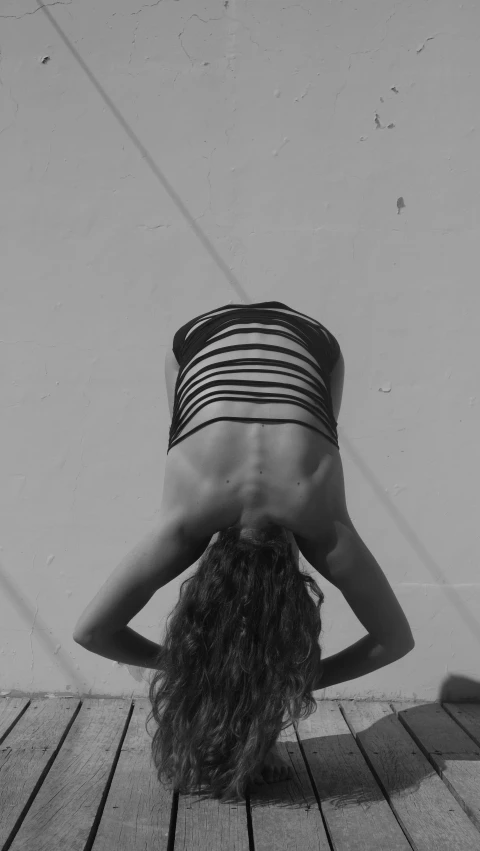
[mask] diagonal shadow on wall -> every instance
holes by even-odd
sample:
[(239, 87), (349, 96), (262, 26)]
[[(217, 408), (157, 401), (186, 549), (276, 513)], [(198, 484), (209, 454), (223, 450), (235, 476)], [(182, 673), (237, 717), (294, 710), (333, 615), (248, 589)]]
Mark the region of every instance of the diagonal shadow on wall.
[(418, 536), (408, 523), (394, 504), (385, 497), (383, 487), (365, 463), (352, 444), (340, 429), (342, 437), (342, 450), (345, 445), (353, 462), (359, 469), (364, 479), (366, 479), (379, 500), (387, 511), (400, 532), (425, 566), (435, 582), (442, 588), (450, 603), (457, 611), (465, 625), (470, 631), (473, 638), (480, 644), (480, 626), (463, 601), (456, 589), (450, 585), (448, 579), (429, 553)]

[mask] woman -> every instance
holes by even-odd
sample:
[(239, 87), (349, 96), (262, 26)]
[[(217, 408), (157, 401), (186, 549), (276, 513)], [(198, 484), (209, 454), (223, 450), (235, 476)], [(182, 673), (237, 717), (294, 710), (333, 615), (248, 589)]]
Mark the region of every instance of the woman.
[[(164, 365), (171, 421), (161, 512), (161, 531), (120, 570), (122, 590), (104, 592), (105, 599), (77, 629), (87, 647), (110, 658), (127, 659), (85, 642), (102, 616), (127, 640), (127, 631), (118, 629), (162, 586), (199, 559), (198, 570), (182, 583), (179, 600), (169, 618), (162, 648), (128, 630), (154, 652), (149, 697), (157, 727), (152, 743), (152, 754), (160, 783), (165, 776), (178, 790), (189, 791), (204, 783), (217, 798), (244, 797), (248, 784), (286, 778), (291, 773), (274, 748), (281, 729), (316, 710), (313, 690), (358, 677), (403, 657), (415, 646), (409, 624), (382, 570), (354, 528), (347, 510), (337, 432), (345, 366), (338, 342), (321, 323), (277, 301), (249, 305), (226, 305), (196, 317), (177, 331)], [(298, 550), (321, 575), (338, 587), (369, 634), (345, 650), (321, 661), (321, 606), (325, 597), (314, 579), (298, 567)]]

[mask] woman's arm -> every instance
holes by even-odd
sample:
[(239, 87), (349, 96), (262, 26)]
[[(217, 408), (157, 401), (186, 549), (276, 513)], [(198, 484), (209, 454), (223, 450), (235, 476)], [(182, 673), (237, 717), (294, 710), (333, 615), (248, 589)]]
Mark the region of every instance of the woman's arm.
[(390, 664), (406, 655), (410, 650), (394, 653), (377, 642), (371, 635), (367, 635), (355, 643), (338, 653), (321, 660), (319, 677), (312, 690), (321, 689), (363, 676), (373, 671)]
[(184, 519), (177, 514), (163, 517), (160, 523), (124, 558), (107, 579), (79, 619), (73, 633), (74, 640), (84, 646), (88, 641), (89, 649), (95, 645), (99, 647), (102, 639), (110, 637), (126, 627), (129, 622), (147, 603), (155, 592), (174, 579), (199, 559), (208, 545), (210, 539), (199, 540), (193, 539), (184, 532)]
[(339, 589), (362, 625), (367, 631), (372, 644), (371, 650), (375, 659), (378, 653), (373, 647), (379, 644), (392, 659), (399, 658), (414, 648), (415, 641), (407, 619), (382, 569), (350, 521), (348, 524), (340, 522), (336, 523), (336, 535), (332, 550), (325, 555), (325, 562), (329, 580)]
[(125, 627), (112, 634), (107, 634), (89, 640), (78, 638), (74, 640), (88, 651), (123, 664), (147, 668), (158, 669), (157, 659), (162, 646), (151, 641), (129, 627)]
[(339, 589), (368, 634), (349, 647), (321, 661), (315, 688), (323, 688), (363, 676), (403, 657), (413, 649), (415, 644), (412, 632), (405, 615), (382, 569), (356, 530), (349, 516), (346, 505), (341, 464), (336, 476), (331, 478), (329, 499), (330, 519), (328, 535), (324, 530), (322, 538), (314, 539), (297, 538), (301, 553), (320, 574)]

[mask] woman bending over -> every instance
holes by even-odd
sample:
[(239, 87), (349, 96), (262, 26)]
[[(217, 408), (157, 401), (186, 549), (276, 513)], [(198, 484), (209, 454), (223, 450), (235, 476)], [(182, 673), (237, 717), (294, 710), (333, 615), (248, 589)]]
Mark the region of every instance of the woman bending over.
[[(343, 389), (344, 363), (338, 342), (324, 325), (280, 302), (227, 305), (193, 318), (178, 330), (166, 355), (165, 372), (171, 421), (160, 520), (154, 533), (121, 563), (78, 622), (74, 636), (83, 646), (106, 657), (154, 668), (148, 691), (156, 726), (151, 750), (160, 783), (164, 778), (179, 791), (192, 791), (203, 785), (221, 799), (244, 797), (249, 783), (281, 779), (290, 773), (274, 747), (281, 729), (313, 713), (317, 704), (311, 692), (365, 675), (406, 655), (414, 646), (412, 631), (385, 575), (356, 530), (347, 511), (337, 427)], [(368, 634), (341, 652), (322, 660), (320, 608), (325, 597), (314, 578), (299, 568), (298, 553), (322, 576), (339, 589)], [(158, 589), (198, 561), (198, 569), (181, 584), (179, 600), (168, 618), (164, 642), (159, 647), (125, 626)]]

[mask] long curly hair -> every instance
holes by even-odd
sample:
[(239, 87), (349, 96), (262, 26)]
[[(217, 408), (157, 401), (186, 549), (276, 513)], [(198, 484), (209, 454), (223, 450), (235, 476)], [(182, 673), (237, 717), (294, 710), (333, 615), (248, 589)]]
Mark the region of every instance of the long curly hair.
[(250, 538), (242, 538), (236, 526), (221, 531), (204, 553), (195, 572), (182, 583), (178, 602), (167, 618), (166, 632), (150, 683), (148, 695), (152, 708), (145, 724), (153, 717), (158, 725), (150, 745), (159, 783), (165, 786), (164, 779), (178, 792), (195, 792), (205, 785), (216, 799), (243, 799), (255, 772), (283, 729), (314, 712), (317, 704), (312, 694), (321, 669), (321, 650), (319, 642), (321, 627), (320, 609), (325, 597), (314, 579), (298, 566), (287, 535), (263, 531)]

